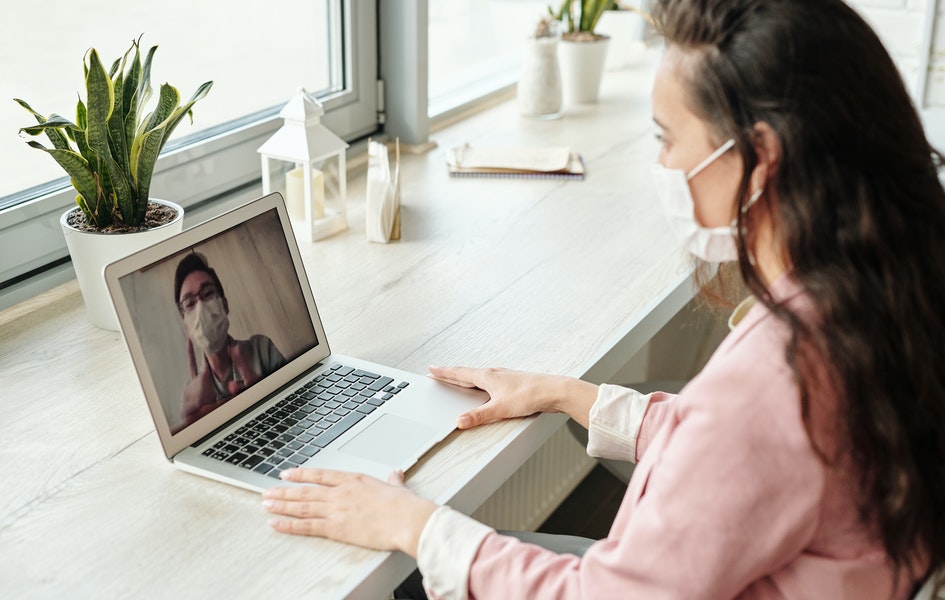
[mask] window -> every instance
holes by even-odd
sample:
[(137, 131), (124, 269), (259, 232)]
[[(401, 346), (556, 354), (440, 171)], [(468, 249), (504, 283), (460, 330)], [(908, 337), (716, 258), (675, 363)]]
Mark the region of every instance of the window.
[(518, 78), (527, 37), (532, 33), (538, 21), (548, 13), (548, 6), (559, 2), (523, 0), (431, 0), (429, 4), (428, 24), (429, 62), (429, 116), (436, 116), (480, 96), (515, 83)]
[[(95, 46), (107, 67), (129, 47), (132, 39), (142, 35), (142, 50), (159, 45), (153, 64), (152, 87), (169, 81), (187, 98), (205, 80), (214, 80), (212, 92), (194, 107), (194, 123), (181, 122), (160, 160), (152, 187), (153, 196), (174, 200), (189, 210), (206, 206), (203, 216), (234, 190), (250, 187), (257, 194), (260, 162), (256, 149), (282, 124), (276, 113), (300, 86), (319, 97), (326, 109), (325, 125), (349, 141), (377, 129), (376, 3), (350, 0), (279, 0), (262, 8), (256, 1), (168, 0), (157, 9), (146, 3), (123, 3), (120, 9), (109, 3), (66, 3), (44, 0), (6, 8), (5, 18), (12, 26), (0, 43), (0, 86), (8, 95), (24, 99), (42, 114), (57, 112), (73, 120), (77, 92), (84, 94), (81, 60), (87, 49)], [(5, 158), (0, 175), (0, 306), (7, 306), (35, 293), (37, 284), (45, 288), (72, 277), (67, 251), (58, 226), (59, 215), (74, 202), (74, 192), (51, 157), (30, 148), (17, 135), (18, 129), (33, 122), (32, 116), (7, 97), (0, 106), (0, 151)], [(60, 274), (42, 284), (31, 283), (34, 275), (48, 271)], [(96, 12), (106, 27), (75, 26), (96, 20)]]

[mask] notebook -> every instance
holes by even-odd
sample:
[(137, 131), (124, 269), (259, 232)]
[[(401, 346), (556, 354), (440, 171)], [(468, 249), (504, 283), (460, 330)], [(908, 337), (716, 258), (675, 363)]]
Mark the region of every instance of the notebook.
[(454, 429), (457, 416), (485, 401), (484, 393), (437, 382), (431, 378), (331, 352), (281, 194), (274, 192), (106, 266), (104, 274), (122, 332), (166, 457), (181, 469), (256, 491), (282, 484), (278, 473), (294, 466), (312, 466), (364, 473), (384, 479), (395, 469), (408, 469), (431, 447)]
[(564, 179), (583, 180), (585, 175), (584, 165), (580, 155), (568, 147), (474, 147), (467, 144), (447, 150), (447, 166), (451, 176), (462, 177), (521, 178)]

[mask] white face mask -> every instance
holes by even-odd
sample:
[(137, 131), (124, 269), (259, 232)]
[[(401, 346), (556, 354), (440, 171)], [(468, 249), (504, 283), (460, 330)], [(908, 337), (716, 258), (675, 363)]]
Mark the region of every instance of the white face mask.
[(184, 315), (184, 322), (190, 338), (195, 347), (205, 354), (212, 354), (220, 350), (227, 340), (229, 323), (222, 298), (218, 296), (211, 299), (198, 301), (191, 311)]
[[(655, 165), (653, 170), (657, 191), (671, 226), (688, 251), (705, 261), (714, 262), (736, 261), (738, 257), (735, 239), (734, 220), (731, 226), (711, 227), (704, 227), (697, 221), (694, 211), (694, 203), (688, 182), (700, 172), (735, 145), (735, 139), (730, 139), (687, 174), (684, 170), (668, 169), (660, 165)], [(760, 195), (762, 190), (757, 190), (743, 208), (743, 213)]]

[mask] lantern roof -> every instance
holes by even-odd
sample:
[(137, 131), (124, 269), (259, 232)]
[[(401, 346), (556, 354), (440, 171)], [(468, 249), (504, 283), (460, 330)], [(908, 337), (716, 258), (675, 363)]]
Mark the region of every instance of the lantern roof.
[(300, 88), (295, 95), (280, 111), (279, 116), (284, 119), (284, 125), (257, 150), (260, 154), (281, 160), (300, 163), (308, 163), (339, 154), (349, 145), (320, 123), (320, 117), (325, 114), (322, 105), (308, 94), (304, 89)]

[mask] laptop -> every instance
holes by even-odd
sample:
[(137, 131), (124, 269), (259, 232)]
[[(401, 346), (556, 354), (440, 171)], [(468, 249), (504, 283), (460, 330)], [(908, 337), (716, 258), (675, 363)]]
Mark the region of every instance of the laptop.
[(281, 194), (274, 192), (106, 266), (104, 274), (118, 320), (166, 457), (183, 470), (256, 491), (283, 484), (278, 473), (294, 466), (318, 467), (363, 473), (384, 479), (395, 469), (405, 470), (454, 429), (457, 416), (485, 401), (484, 393), (437, 382), (431, 378), (331, 352)]

